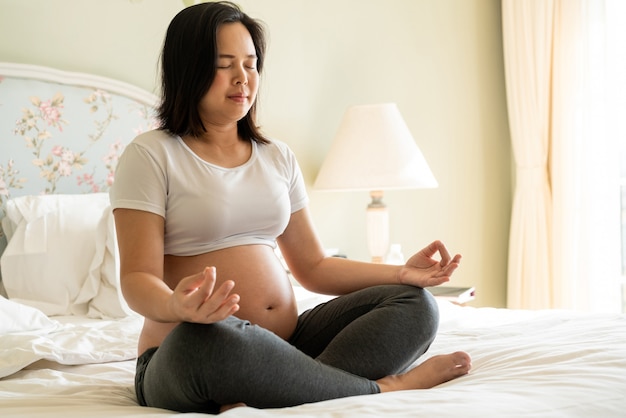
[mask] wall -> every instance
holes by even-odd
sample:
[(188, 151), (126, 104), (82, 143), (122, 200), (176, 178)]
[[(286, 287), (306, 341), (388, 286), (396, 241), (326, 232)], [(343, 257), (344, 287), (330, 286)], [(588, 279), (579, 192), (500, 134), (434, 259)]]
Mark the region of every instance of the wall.
[[(477, 286), (476, 306), (505, 306), (508, 231), (511, 203), (510, 145), (506, 107), (499, 0), (239, 0), (245, 11), (267, 23), (270, 34), (269, 54), (260, 96), (260, 122), (269, 135), (286, 141), (298, 155), (307, 184), (311, 186), (345, 110), (349, 105), (385, 102), (396, 102), (440, 185), (437, 189), (387, 192), (385, 199), (391, 211), (391, 240), (401, 244), (406, 256), (436, 239), (442, 239), (452, 251), (464, 254), (462, 265), (453, 278), (455, 284)], [(126, 81), (156, 92), (156, 65), (162, 39), (170, 19), (184, 6), (182, 0), (0, 0), (0, 60), (52, 66), (61, 69), (93, 73)], [(369, 200), (367, 192), (338, 193), (310, 190), (311, 210), (325, 246), (336, 247), (353, 258), (368, 259), (365, 241), (365, 207)]]

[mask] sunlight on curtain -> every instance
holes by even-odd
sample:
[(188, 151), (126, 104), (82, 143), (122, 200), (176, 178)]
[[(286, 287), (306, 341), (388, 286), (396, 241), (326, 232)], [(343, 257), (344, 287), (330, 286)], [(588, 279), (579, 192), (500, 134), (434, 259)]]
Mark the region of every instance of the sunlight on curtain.
[(511, 220), (509, 247), (507, 304), (509, 308), (544, 308), (552, 305), (551, 226), (551, 196), (547, 165), (549, 145), (551, 60), (552, 46), (553, 2), (545, 0), (503, 0), (502, 7), (504, 54), (508, 111), (514, 160), (516, 165), (516, 183)]
[[(617, 120), (623, 125), (625, 117), (613, 118), (618, 110), (610, 98), (625, 98), (615, 83), (615, 76), (625, 77), (626, 72), (614, 66), (610, 24), (615, 18), (615, 5), (623, 1), (615, 0), (503, 0), (503, 26), (507, 95), (517, 178), (511, 225), (508, 288), (508, 307), (513, 308), (561, 308), (615, 312), (620, 310), (620, 239), (619, 136), (613, 123)], [(614, 43), (623, 52), (625, 42)]]
[(598, 311), (618, 311), (620, 307), (619, 289), (620, 266), (619, 159), (618, 144), (610, 126), (611, 121), (607, 99), (609, 90), (613, 87), (608, 76), (607, 21), (605, 1), (595, 0), (560, 0), (556, 2), (555, 19), (552, 126), (551, 176), (552, 183), (554, 215), (554, 307)]
[(626, 46), (626, 2), (622, 0), (607, 0), (607, 22), (608, 78), (610, 87), (608, 91), (608, 112), (611, 122), (610, 127), (612, 133), (619, 145), (620, 156), (621, 198), (621, 247), (622, 253), (621, 258), (622, 262), (621, 283), (621, 310), (626, 313)]

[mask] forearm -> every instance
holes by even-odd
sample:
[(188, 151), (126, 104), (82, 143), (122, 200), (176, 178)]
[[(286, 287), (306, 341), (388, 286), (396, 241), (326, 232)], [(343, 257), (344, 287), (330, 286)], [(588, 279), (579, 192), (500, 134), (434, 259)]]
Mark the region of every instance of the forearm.
[(178, 322), (181, 320), (176, 318), (170, 308), (170, 301), (173, 291), (160, 279), (147, 273), (141, 272), (134, 272), (123, 275), (121, 279), (121, 287), (122, 293), (129, 307), (136, 312), (145, 317), (158, 322)]
[[(315, 232), (307, 208), (293, 214), (286, 230), (278, 239), (282, 253), (294, 277), (306, 288), (314, 292), (337, 295), (345, 294), (368, 287), (384, 284), (406, 284), (420, 287), (435, 286), (449, 281), (451, 275), (459, 265), (461, 258), (459, 254), (452, 257), (441, 241), (435, 241), (410, 258), (404, 266), (375, 264), (333, 257), (325, 257), (323, 247)], [(442, 256), (440, 261), (431, 258), (438, 253)]]
[(386, 284), (399, 284), (398, 276), (401, 266), (368, 263), (336, 257), (323, 257), (314, 266), (306, 271), (294, 273), (294, 277), (307, 289), (315, 292), (324, 294), (341, 295), (372, 286)]

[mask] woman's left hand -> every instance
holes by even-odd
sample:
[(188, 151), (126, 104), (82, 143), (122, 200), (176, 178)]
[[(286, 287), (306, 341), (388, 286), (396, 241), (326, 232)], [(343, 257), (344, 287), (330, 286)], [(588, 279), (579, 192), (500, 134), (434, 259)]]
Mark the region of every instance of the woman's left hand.
[[(435, 241), (408, 259), (407, 263), (398, 271), (398, 279), (399, 283), (422, 287), (436, 286), (449, 281), (452, 274), (458, 267), (462, 257), (458, 254), (452, 257), (443, 243), (439, 241)], [(431, 257), (439, 252), (441, 259), (439, 262)]]

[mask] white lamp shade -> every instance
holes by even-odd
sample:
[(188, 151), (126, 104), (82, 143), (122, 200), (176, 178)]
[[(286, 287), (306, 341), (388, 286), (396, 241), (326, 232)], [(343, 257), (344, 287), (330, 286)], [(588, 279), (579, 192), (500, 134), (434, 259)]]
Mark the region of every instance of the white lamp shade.
[(346, 111), (336, 136), (314, 184), (314, 188), (322, 190), (377, 190), (419, 188), (434, 188), (438, 186), (437, 182), (422, 154), (414, 140), (396, 105), (390, 102), (385, 104), (352, 106)]

